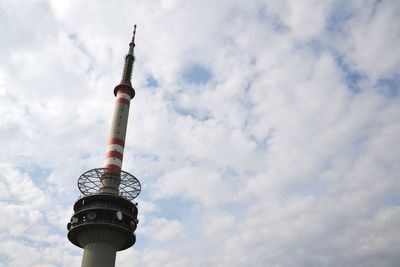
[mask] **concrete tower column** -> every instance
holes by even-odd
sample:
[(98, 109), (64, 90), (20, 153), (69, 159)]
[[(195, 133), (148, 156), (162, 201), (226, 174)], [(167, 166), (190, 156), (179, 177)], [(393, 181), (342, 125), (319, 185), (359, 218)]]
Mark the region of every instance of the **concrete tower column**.
[(126, 134), (129, 112), (130, 102), (131, 98), (130, 91), (126, 89), (121, 89), (117, 91), (114, 109), (109, 140), (105, 157), (105, 163), (104, 167), (107, 171), (102, 178), (102, 187), (100, 191), (104, 193), (118, 194), (119, 182), (120, 182), (119, 178), (122, 165)]
[(81, 267), (89, 267), (93, 266), (100, 267), (115, 267), (116, 253), (117, 252), (116, 248), (109, 244), (105, 243), (90, 243), (84, 247), (84, 250)]

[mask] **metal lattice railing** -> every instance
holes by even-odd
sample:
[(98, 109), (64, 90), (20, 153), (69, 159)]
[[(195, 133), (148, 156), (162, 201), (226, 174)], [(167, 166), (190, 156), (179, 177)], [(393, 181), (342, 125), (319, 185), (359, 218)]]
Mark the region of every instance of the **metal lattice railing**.
[[(88, 171), (84, 173), (79, 177), (78, 182), (78, 187), (81, 193), (85, 196), (87, 196), (99, 193), (102, 186), (101, 179), (106, 173), (106, 168), (97, 168)], [(121, 171), (120, 178), (119, 195), (129, 200), (135, 199), (139, 194), (141, 190), (141, 185), (139, 181), (136, 177), (125, 171)]]

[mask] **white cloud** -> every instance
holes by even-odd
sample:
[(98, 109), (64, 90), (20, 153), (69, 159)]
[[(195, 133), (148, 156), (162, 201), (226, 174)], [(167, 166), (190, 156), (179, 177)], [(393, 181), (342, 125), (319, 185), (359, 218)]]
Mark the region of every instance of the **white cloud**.
[[(82, 251), (68, 242), (65, 227), (78, 194), (75, 185), (80, 174), (90, 168), (101, 167), (113, 104), (112, 88), (118, 83), (133, 24), (138, 23), (134, 84), (137, 94), (132, 103), (123, 168), (141, 178), (143, 192), (139, 199), (138, 244), (117, 255), (118, 266), (399, 266), (399, 233), (398, 228), (400, 155), (396, 147), (400, 132), (399, 77), (399, 6), (396, 1), (242, 1), (117, 1), (34, 1), (23, 4), (7, 0), (0, 4), (0, 34), (4, 37), (0, 46), (0, 132), (1, 148), (0, 201), (2, 205), (0, 228), (0, 266), (71, 266), (79, 264)], [(210, 79), (203, 84), (189, 83), (184, 78), (185, 70), (196, 64), (210, 73)], [(150, 88), (146, 82), (150, 76), (157, 80), (157, 87)]]
[(390, 78), (394, 75), (398, 75), (399, 63), (397, 59), (400, 53), (396, 46), (400, 39), (400, 30), (397, 26), (397, 13), (399, 9), (399, 2), (395, 1), (370, 2), (366, 5), (360, 1), (355, 1), (350, 8), (358, 9), (360, 12), (354, 12), (354, 19), (350, 20), (346, 25), (345, 37), (343, 44), (338, 47), (342, 47), (348, 61), (353, 65), (355, 69), (365, 74), (373, 81), (379, 79)]
[(163, 242), (169, 241), (169, 242), (173, 241), (177, 241), (185, 236), (185, 232), (184, 227), (179, 221), (175, 220), (168, 220), (164, 218), (157, 218), (148, 221), (141, 231), (143, 234), (148, 236), (152, 239), (156, 241)]

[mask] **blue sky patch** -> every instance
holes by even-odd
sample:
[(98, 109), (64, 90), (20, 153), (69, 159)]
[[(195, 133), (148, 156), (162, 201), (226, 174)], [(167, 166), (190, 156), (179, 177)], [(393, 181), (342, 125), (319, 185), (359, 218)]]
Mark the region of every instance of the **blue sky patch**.
[(297, 42), (295, 46), (295, 49), (300, 49), (298, 50), (304, 49), (311, 50), (314, 54), (318, 55), (322, 53), (326, 48), (325, 46), (320, 40), (316, 39), (310, 39), (310, 40), (303, 42)]
[(179, 114), (183, 116), (189, 116), (199, 121), (205, 121), (210, 119), (211, 117), (212, 116), (208, 113), (210, 112), (202, 112), (199, 110), (195, 108), (186, 108), (176, 104), (173, 105), (175, 111)]
[(263, 23), (269, 24), (276, 33), (285, 33), (290, 32), (291, 28), (287, 25), (285, 23), (281, 16), (279, 16), (276, 14), (271, 14), (268, 9), (265, 5), (261, 5), (258, 9), (257, 13), (257, 17), (260, 22), (265, 22)]
[(0, 253), (0, 263), (5, 264), (9, 262), (9, 257), (8, 255), (4, 253)]
[(34, 164), (30, 165), (31, 166), (16, 168), (23, 173), (27, 174), (37, 186), (41, 189), (46, 189), (47, 187), (47, 180), (51, 173), (50, 169), (43, 168), (37, 165)]
[(157, 80), (152, 76), (151, 75), (147, 77), (146, 80), (146, 86), (152, 88), (158, 87), (158, 85), (159, 85)]
[(186, 82), (190, 84), (194, 84), (199, 85), (207, 83), (212, 77), (212, 73), (205, 67), (199, 64), (195, 64), (188, 66), (183, 72), (183, 80)]
[(350, 11), (346, 10), (344, 6), (340, 3), (338, 6), (334, 8), (326, 20), (326, 25), (325, 27), (328, 32), (343, 32), (344, 27), (347, 22), (351, 19), (353, 15)]
[(375, 87), (378, 91), (379, 92), (388, 97), (394, 97), (398, 96), (399, 92), (400, 83), (400, 79), (379, 79)]
[(187, 215), (191, 213), (191, 209), (194, 204), (194, 202), (183, 198), (177, 197), (170, 197), (172, 198), (167, 198), (157, 202), (157, 203), (160, 207), (160, 211), (161, 211), (159, 215), (166, 218), (167, 219), (176, 219), (180, 221), (186, 217)]
[(366, 78), (363, 74), (353, 69), (348, 65), (350, 64), (345, 63), (343, 57), (339, 56), (336, 58), (336, 62), (343, 73), (346, 80), (346, 83), (350, 91), (355, 94), (358, 94), (361, 90), (359, 86), (359, 82)]
[(174, 110), (175, 111), (180, 115), (185, 116), (189, 116), (197, 120), (201, 121), (205, 121), (211, 118), (211, 113), (207, 110), (202, 110), (194, 106), (190, 107), (182, 106), (179, 101), (178, 97), (174, 95), (168, 95), (167, 97), (168, 99), (171, 103)]

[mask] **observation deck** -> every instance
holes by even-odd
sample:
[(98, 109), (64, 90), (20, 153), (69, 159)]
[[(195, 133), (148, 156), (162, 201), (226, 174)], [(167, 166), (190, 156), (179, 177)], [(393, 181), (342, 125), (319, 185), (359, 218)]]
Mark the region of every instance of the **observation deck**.
[(77, 246), (83, 248), (88, 244), (93, 243), (106, 243), (112, 245), (118, 251), (126, 249), (130, 247), (135, 243), (136, 239), (134, 232), (137, 227), (138, 221), (137, 217), (138, 213), (137, 203), (131, 202), (139, 195), (141, 188), (140, 183), (136, 177), (122, 170), (120, 175), (116, 175), (112, 178), (119, 180), (119, 195), (101, 192), (101, 181), (106, 175), (108, 179), (110, 175), (104, 168), (99, 168), (88, 171), (81, 175), (78, 181), (78, 187), (83, 195), (74, 203), (74, 212), (69, 223), (67, 224), (68, 234), (68, 239)]

